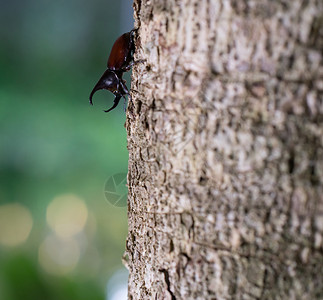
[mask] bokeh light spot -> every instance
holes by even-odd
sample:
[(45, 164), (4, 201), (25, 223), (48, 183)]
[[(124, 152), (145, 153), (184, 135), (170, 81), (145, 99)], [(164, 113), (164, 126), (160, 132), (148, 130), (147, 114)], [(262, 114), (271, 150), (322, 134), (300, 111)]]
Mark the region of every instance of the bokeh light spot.
[(86, 223), (88, 216), (88, 212), (87, 208), (85, 204), (81, 199), (76, 196), (71, 194), (72, 195), (64, 195), (56, 197), (47, 207), (47, 221), (49, 225), (56, 234), (58, 236), (62, 238), (69, 238), (82, 231)]
[(128, 271), (124, 268), (117, 270), (112, 276), (109, 281), (107, 287), (107, 300), (125, 300), (127, 299), (128, 283), (128, 275), (129, 275)]
[(10, 204), (0, 205), (0, 244), (7, 246), (16, 246), (21, 244), (25, 242), (28, 238), (30, 234), (33, 224), (33, 220), (30, 211), (24, 206), (18, 203), (12, 203)]
[(78, 243), (73, 239), (61, 239), (55, 236), (48, 236), (43, 243), (39, 246), (39, 262), (42, 267), (49, 273), (55, 275), (63, 275), (68, 273), (72, 271), (76, 266), (79, 260), (80, 256), (80, 249)]

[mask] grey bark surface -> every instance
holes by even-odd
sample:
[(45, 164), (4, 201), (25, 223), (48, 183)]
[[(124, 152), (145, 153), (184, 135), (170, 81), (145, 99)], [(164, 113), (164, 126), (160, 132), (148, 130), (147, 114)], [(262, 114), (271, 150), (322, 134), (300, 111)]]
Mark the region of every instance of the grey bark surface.
[(141, 1), (134, 0), (136, 25), (139, 29), (136, 41), (136, 59), (146, 59), (145, 63), (134, 66), (132, 81), (132, 101), (129, 105), (126, 127), (128, 132), (129, 164), (128, 181), (129, 190), (128, 203), (129, 230), (124, 260), (129, 270), (129, 299), (323, 299), (323, 24), (323, 0), (270, 1), (198, 0)]

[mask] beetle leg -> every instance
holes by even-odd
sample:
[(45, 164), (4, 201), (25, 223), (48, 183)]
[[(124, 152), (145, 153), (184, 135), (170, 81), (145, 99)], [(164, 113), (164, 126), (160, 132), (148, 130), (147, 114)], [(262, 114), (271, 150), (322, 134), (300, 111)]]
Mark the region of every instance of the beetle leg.
[(129, 65), (128, 65), (123, 68), (122, 67), (122, 72), (126, 72), (130, 70), (135, 64), (142, 63), (146, 62), (146, 60), (142, 59), (144, 60), (139, 60), (130, 62)]
[(114, 103), (112, 107), (110, 109), (106, 110), (104, 110), (104, 112), (108, 112), (114, 109), (118, 104), (121, 98), (121, 96), (119, 95), (115, 95)]
[[(127, 100), (125, 96), (123, 94), (122, 96), (124, 99), (124, 112), (126, 112), (126, 106)], [(128, 94), (128, 96), (129, 96), (129, 95)]]
[(134, 61), (133, 60), (132, 65), (134, 65), (139, 63), (143, 63), (147, 61), (146, 59), (142, 59)]
[(126, 95), (125, 94), (129, 96), (130, 100), (131, 100), (130, 94), (128, 89), (126, 85), (124, 80), (120, 80), (120, 81), (119, 83), (122, 89), (122, 95)]

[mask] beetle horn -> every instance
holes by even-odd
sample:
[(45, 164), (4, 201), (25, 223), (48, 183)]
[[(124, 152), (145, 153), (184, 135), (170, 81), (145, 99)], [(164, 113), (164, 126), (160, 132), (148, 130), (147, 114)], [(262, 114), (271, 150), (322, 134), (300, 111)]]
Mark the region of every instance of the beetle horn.
[(101, 78), (97, 83), (93, 89), (90, 95), (89, 100), (90, 104), (93, 105), (92, 99), (94, 94), (95, 94), (96, 91), (103, 89), (106, 87), (104, 79), (101, 76)]
[(120, 95), (116, 95), (115, 97), (113, 106), (109, 109), (108, 110), (104, 110), (104, 112), (108, 112), (114, 109), (118, 104), (121, 98), (121, 96)]
[(89, 100), (90, 100), (90, 104), (93, 105), (92, 100), (92, 98), (95, 92), (102, 89), (110, 90), (113, 79), (115, 79), (116, 75), (108, 69), (108, 70), (105, 71), (91, 92)]

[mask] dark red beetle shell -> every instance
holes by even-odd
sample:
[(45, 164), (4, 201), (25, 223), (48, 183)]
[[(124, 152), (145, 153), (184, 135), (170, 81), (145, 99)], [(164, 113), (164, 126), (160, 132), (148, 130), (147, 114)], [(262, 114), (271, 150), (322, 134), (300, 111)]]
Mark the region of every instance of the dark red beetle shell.
[(130, 62), (132, 59), (132, 52), (134, 47), (133, 42), (133, 31), (124, 34), (119, 37), (115, 42), (111, 50), (107, 65), (108, 69), (115, 71), (120, 71), (128, 67)]

